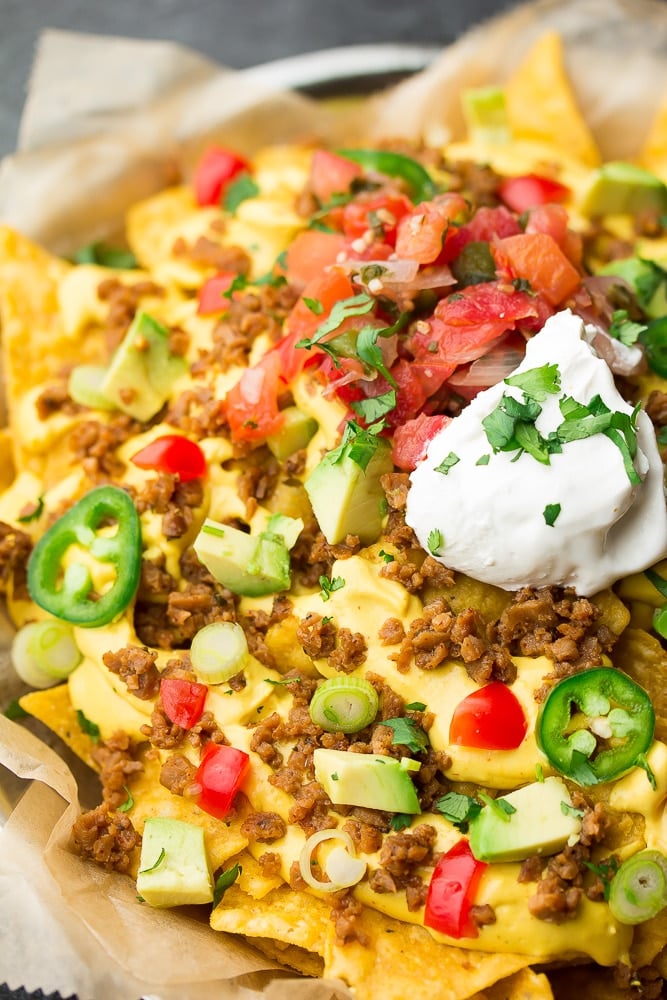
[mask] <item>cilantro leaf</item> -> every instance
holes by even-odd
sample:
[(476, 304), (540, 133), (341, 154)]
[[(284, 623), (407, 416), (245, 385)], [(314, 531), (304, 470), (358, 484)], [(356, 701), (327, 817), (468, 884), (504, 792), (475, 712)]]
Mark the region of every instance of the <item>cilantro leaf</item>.
[(431, 555), (435, 556), (439, 555), (443, 542), (442, 533), (437, 529), (433, 529), (429, 534), (427, 541), (428, 548)]
[(330, 579), (323, 575), (319, 579), (320, 589), (320, 595), (323, 601), (328, 601), (332, 593), (344, 587), (345, 585), (345, 580), (341, 577), (334, 577)]
[(645, 752), (638, 755), (635, 761), (635, 765), (645, 771), (651, 787), (654, 792), (657, 788), (657, 781), (656, 776), (648, 761)]
[(638, 302), (645, 309), (650, 303), (661, 284), (667, 283), (667, 271), (653, 260), (642, 258), (638, 258), (643, 266), (641, 272), (637, 274), (634, 282)]
[(475, 799), (467, 795), (453, 791), (444, 795), (434, 803), (434, 808), (439, 812), (451, 823), (462, 832), (467, 832), (469, 823), (481, 812), (481, 804)]
[(224, 194), (223, 205), (224, 209), (231, 214), (234, 214), (242, 202), (258, 195), (260, 190), (258, 185), (248, 173), (242, 173), (227, 186)]
[(40, 496), (34, 505), (34, 509), (25, 514), (21, 515), (17, 519), (19, 523), (29, 523), (40, 518), (44, 509), (44, 497)]
[(141, 870), (138, 874), (145, 874), (150, 873), (154, 871), (161, 865), (164, 860), (166, 856), (166, 852), (164, 848), (161, 848), (160, 852), (155, 862), (149, 867)]
[(375, 298), (365, 293), (337, 301), (332, 308), (329, 316), (317, 328), (312, 338), (304, 338), (297, 342), (296, 347), (302, 347), (309, 349), (315, 344), (320, 342), (324, 337), (333, 332), (347, 319), (351, 317), (364, 315), (372, 310), (375, 304)]
[(429, 745), (429, 740), (426, 733), (413, 719), (404, 717), (400, 717), (384, 720), (380, 723), (392, 729), (394, 734), (392, 744), (395, 745), (406, 746), (412, 753), (421, 753), (426, 751)]
[(560, 372), (557, 364), (552, 363), (522, 372), (504, 379), (505, 384), (518, 388), (529, 398), (538, 402), (542, 402), (550, 395), (557, 394), (561, 389)]
[(122, 785), (127, 795), (126, 801), (119, 806), (117, 808), (119, 812), (126, 812), (133, 808), (134, 804), (134, 799), (127, 785)]
[(492, 810), (500, 818), (504, 821), (508, 822), (512, 814), (516, 813), (516, 807), (511, 804), (508, 800), (502, 797), (493, 798), (485, 793), (479, 792), (479, 797), (486, 806)]
[(629, 347), (636, 343), (640, 335), (646, 331), (647, 326), (629, 319), (627, 310), (620, 309), (614, 311), (609, 329), (609, 335)]
[(543, 516), (546, 524), (549, 526), (553, 526), (561, 512), (561, 503), (555, 503), (546, 505), (543, 512)]
[(447, 475), (452, 467), (459, 463), (460, 459), (454, 452), (450, 452), (443, 460), (440, 464), (434, 467), (434, 471), (442, 473), (443, 475)]
[(81, 264), (92, 264), (115, 269), (138, 269), (138, 262), (133, 252), (128, 249), (112, 247), (100, 242), (94, 242), (77, 250), (73, 256), (74, 263)]
[(321, 301), (317, 299), (311, 298), (304, 296), (303, 298), (303, 302), (314, 315), (321, 315), (324, 311), (324, 307)]
[(420, 702), (416, 701), (405, 705), (405, 711), (425, 711), (427, 707), (425, 703)]
[(235, 882), (242, 872), (242, 866), (237, 863), (221, 873), (216, 880), (214, 888), (213, 905), (214, 909), (220, 903), (224, 896), (227, 889)]
[(411, 826), (412, 820), (413, 818), (411, 814), (398, 813), (393, 816), (390, 821), (390, 826), (393, 831), (398, 832)]
[(351, 408), (367, 423), (379, 420), (394, 409), (396, 405), (396, 392), (394, 388), (378, 396), (351, 402)]
[(341, 445), (327, 454), (327, 459), (330, 463), (335, 464), (347, 457), (365, 471), (368, 465), (379, 447), (379, 440), (378, 436), (384, 428), (384, 421), (378, 421), (364, 429), (354, 421), (347, 421)]
[(584, 859), (584, 865), (598, 877), (603, 884), (604, 899), (608, 900), (610, 895), (611, 883), (620, 866), (618, 860), (613, 854), (610, 857), (595, 864)]
[(100, 736), (100, 729), (98, 725), (86, 717), (81, 709), (77, 709), (76, 713), (78, 722), (82, 732), (90, 736), (90, 737), (95, 743), (99, 742)]

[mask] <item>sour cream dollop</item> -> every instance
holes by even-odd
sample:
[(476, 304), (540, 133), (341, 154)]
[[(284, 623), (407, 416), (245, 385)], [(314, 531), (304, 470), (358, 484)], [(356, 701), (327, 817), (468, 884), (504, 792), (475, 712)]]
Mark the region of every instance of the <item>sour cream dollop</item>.
[[(450, 568), (510, 591), (526, 586), (569, 585), (582, 595), (592, 595), (623, 577), (654, 564), (667, 554), (667, 514), (663, 468), (650, 418), (641, 410), (636, 417), (636, 451), (631, 460), (639, 482), (631, 482), (620, 446), (602, 432), (562, 443), (562, 450), (549, 453), (547, 465), (520, 449), (494, 452), (482, 421), (503, 405), (503, 394), (525, 403), (524, 391), (504, 381), (479, 394), (468, 407), (431, 441), (426, 457), (412, 473), (405, 517), (423, 547)], [(533, 425), (544, 441), (562, 426), (568, 397), (587, 407), (597, 395), (612, 412), (631, 415), (633, 410), (620, 396), (609, 368), (586, 341), (583, 321), (568, 310), (554, 315), (527, 345), (525, 358), (509, 378), (550, 365), (557, 365), (560, 387), (546, 394)]]

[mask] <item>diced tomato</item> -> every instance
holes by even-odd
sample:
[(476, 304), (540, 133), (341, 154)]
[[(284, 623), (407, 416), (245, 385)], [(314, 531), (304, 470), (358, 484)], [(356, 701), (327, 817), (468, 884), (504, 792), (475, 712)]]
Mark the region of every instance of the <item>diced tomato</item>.
[(475, 213), (469, 221), (461, 227), (461, 233), (465, 235), (469, 241), (480, 241), (489, 242), (495, 238), (501, 238), (522, 232), (522, 228), (517, 219), (505, 206), (492, 207), (482, 206)]
[(359, 164), (329, 151), (318, 149), (313, 153), (309, 181), (309, 186), (316, 198), (324, 205), (330, 202), (334, 195), (348, 192), (353, 181), (362, 175), (362, 169)]
[(175, 677), (164, 677), (160, 684), (160, 697), (165, 714), (170, 721), (183, 729), (190, 729), (198, 722), (202, 715), (208, 691), (207, 685)]
[(569, 217), (567, 210), (561, 205), (553, 204), (539, 206), (530, 211), (525, 229), (526, 233), (534, 233), (539, 232), (546, 233), (554, 238), (570, 261), (576, 266), (581, 264), (583, 253), (583, 241), (581, 235), (568, 227)]
[(480, 358), (506, 331), (515, 329), (519, 322), (538, 315), (537, 305), (532, 297), (526, 293), (512, 290), (508, 291), (495, 282), (486, 282), (463, 289), (457, 296), (441, 300), (436, 306), (433, 316), (428, 322), (429, 332), (417, 332), (413, 337), (410, 346), (416, 358), (424, 363), (435, 362), (438, 358), (455, 366)]
[(397, 225), (413, 208), (412, 202), (403, 194), (385, 191), (377, 193), (363, 193), (345, 206), (342, 215), (342, 223), (343, 231), (350, 240), (356, 240), (370, 230), (378, 234), (378, 239), (393, 246), (396, 241)]
[(462, 839), (441, 857), (434, 870), (428, 887), (424, 919), (424, 925), (453, 938), (477, 937), (479, 932), (477, 926), (471, 918), (470, 912), (475, 900), (480, 879), (487, 866), (485, 862), (478, 861), (473, 855), (468, 840)]
[[(396, 250), (399, 257), (416, 260), (423, 264), (429, 264), (441, 259), (441, 255), (448, 240), (456, 238), (457, 226), (467, 218), (469, 207), (462, 195), (452, 193), (437, 196), (433, 201), (423, 202), (400, 220), (396, 240)], [(457, 252), (461, 249), (459, 245)]]
[(359, 249), (355, 241), (346, 240), (346, 257), (351, 260), (366, 261), (381, 261), (386, 260), (395, 253), (394, 247), (387, 243), (380, 241), (376, 241), (367, 245), (363, 249)]
[(509, 270), (513, 277), (527, 279), (533, 291), (542, 294), (549, 304), (555, 306), (562, 302), (577, 289), (581, 281), (581, 276), (552, 236), (546, 233), (534, 232), (507, 237), (492, 244), (491, 248), (497, 267)]
[(247, 160), (236, 153), (223, 147), (215, 146), (205, 151), (196, 166), (192, 181), (197, 202), (201, 206), (208, 206), (219, 205), (226, 186), (240, 173), (251, 169)]
[(233, 440), (262, 440), (279, 431), (284, 419), (278, 407), (278, 398), (284, 386), (281, 382), (280, 355), (271, 351), (255, 366), (245, 369), (238, 382), (229, 391), (225, 399), (225, 409)]
[(347, 242), (344, 236), (338, 233), (313, 230), (305, 230), (297, 235), (287, 250), (285, 272), (288, 281), (298, 289), (302, 289), (310, 282), (320, 277), (325, 269), (336, 262), (339, 255), (346, 250)]
[(177, 476), (183, 482), (203, 477), (207, 470), (207, 464), (205, 456), (198, 444), (190, 439), (178, 434), (171, 434), (158, 437), (130, 457), (133, 464), (142, 469), (150, 469)]
[(236, 796), (250, 767), (250, 756), (243, 751), (224, 744), (208, 743), (194, 778), (193, 784), (201, 789), (195, 797), (196, 804), (206, 812), (223, 820), (230, 811)]
[(204, 282), (198, 293), (198, 314), (205, 315), (213, 314), (225, 311), (229, 308), (229, 301), (225, 296), (236, 276), (234, 272), (220, 272)]
[(512, 690), (505, 683), (494, 681), (474, 691), (460, 702), (455, 709), (450, 725), (449, 740), (451, 744), (493, 750), (514, 750), (522, 743), (527, 731), (527, 721), (522, 707)]
[(552, 178), (531, 173), (521, 176), (504, 178), (499, 185), (498, 192), (500, 198), (509, 208), (518, 213), (522, 213), (536, 206), (554, 202), (561, 202), (567, 199), (570, 193), (569, 188)]
[[(355, 294), (354, 290), (349, 278), (341, 271), (332, 269), (309, 282), (303, 291), (302, 295), (286, 320), (286, 327), (289, 332), (299, 334), (297, 339), (312, 337), (318, 327), (329, 314), (333, 306), (337, 301), (351, 297)], [(316, 313), (306, 304), (306, 300), (320, 303), (321, 311)]]
[(441, 429), (451, 422), (451, 418), (443, 414), (429, 415), (423, 413), (395, 428), (393, 439), (393, 461), (397, 467), (406, 471), (413, 471), (419, 462), (425, 458), (428, 446)]

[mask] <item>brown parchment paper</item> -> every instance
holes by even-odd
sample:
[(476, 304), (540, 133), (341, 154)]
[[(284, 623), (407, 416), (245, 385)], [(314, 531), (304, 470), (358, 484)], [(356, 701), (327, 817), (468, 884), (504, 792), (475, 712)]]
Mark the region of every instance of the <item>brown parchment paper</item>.
[[(263, 70), (231, 72), (178, 45), (47, 31), (39, 42), (16, 153), (0, 165), (0, 221), (14, 226), (54, 251), (66, 254), (82, 244), (118, 231), (127, 205), (185, 174), (205, 144), (215, 138), (250, 154), (265, 143), (315, 138), (356, 141), (399, 135), (439, 142), (462, 135), (459, 96), (462, 88), (505, 79), (540, 33), (557, 29), (565, 40), (568, 70), (579, 100), (605, 158), (631, 157), (638, 151), (667, 89), (667, 5), (661, 0), (537, 0), (481, 25), (444, 51), (427, 71), (341, 115), (297, 94), (275, 93), (275, 81)], [(213, 932), (197, 919), (137, 905), (133, 883), (85, 864), (69, 850), (69, 830), (79, 807), (76, 780), (58, 755), (27, 729), (0, 717), (0, 807), (26, 789), (0, 833), (0, 982), (98, 1000), (137, 1000), (141, 996), (163, 1000), (254, 1000), (327, 1000), (351, 997), (343, 985), (294, 979), (241, 941)], [(17, 690), (6, 653), (0, 660), (0, 701), (6, 702)]]

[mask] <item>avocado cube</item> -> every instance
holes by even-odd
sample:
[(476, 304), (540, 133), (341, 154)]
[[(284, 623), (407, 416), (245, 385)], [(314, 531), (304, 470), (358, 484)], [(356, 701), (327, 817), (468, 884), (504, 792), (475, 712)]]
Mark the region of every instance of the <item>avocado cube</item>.
[(193, 545), (196, 554), (218, 582), (234, 593), (246, 596), (260, 596), (288, 589), (290, 585), (290, 568), (289, 551), (282, 535), (267, 531), (255, 536), (248, 534), (237, 528), (217, 522), (211, 519), (206, 519)]
[(468, 89), (462, 93), (462, 108), (468, 132), (468, 136), (471, 141), (492, 144), (507, 144), (511, 138), (511, 132), (507, 113), (504, 89), (494, 86)]
[(660, 178), (637, 165), (620, 161), (611, 161), (603, 165), (594, 173), (581, 205), (581, 211), (588, 216), (599, 216), (611, 214), (622, 214), (635, 215), (644, 211), (656, 211), (664, 214), (667, 210), (667, 186)]
[(343, 541), (348, 534), (357, 535), (363, 545), (372, 544), (380, 534), (385, 513), (386, 498), (380, 481), (383, 475), (393, 471), (391, 447), (385, 439), (377, 437), (373, 454), (365, 468), (353, 459), (349, 450), (340, 453), (340, 448), (327, 453), (306, 480), (304, 485), (320, 528), (329, 544), (337, 544)]
[(666, 274), (661, 266), (652, 261), (635, 256), (613, 260), (600, 269), (600, 274), (620, 277), (631, 287), (635, 294), (639, 303), (650, 318), (658, 318), (667, 314), (667, 291)]
[(145, 820), (137, 885), (137, 892), (149, 905), (160, 908), (191, 904), (211, 903), (213, 899), (213, 881), (206, 852), (203, 828), (184, 821), (162, 817), (150, 817)]
[(123, 340), (115, 352), (99, 388), (100, 392), (121, 410), (137, 420), (147, 421), (157, 414), (167, 400), (175, 381), (188, 370), (185, 358), (171, 352), (169, 346), (169, 330), (144, 311), (138, 311)]
[(470, 847), (477, 860), (492, 862), (506, 862), (522, 860), (534, 854), (551, 855), (561, 850), (571, 838), (577, 838), (581, 829), (581, 820), (573, 806), (567, 786), (558, 777), (548, 777), (542, 782), (534, 782), (496, 800), (494, 806), (486, 805), (470, 823), (469, 831)]
[(414, 761), (404, 758), (400, 761), (388, 756), (372, 754), (360, 754), (325, 748), (316, 748), (313, 757), (316, 780), (322, 785), (333, 804), (354, 805), (394, 812), (417, 814), (421, 812), (415, 787), (410, 777), (409, 770)]
[(266, 443), (270, 451), (279, 461), (283, 461), (300, 449), (305, 448), (317, 430), (318, 425), (315, 419), (305, 414), (295, 406), (290, 406), (282, 411), (283, 423), (280, 429), (275, 434), (267, 436)]

